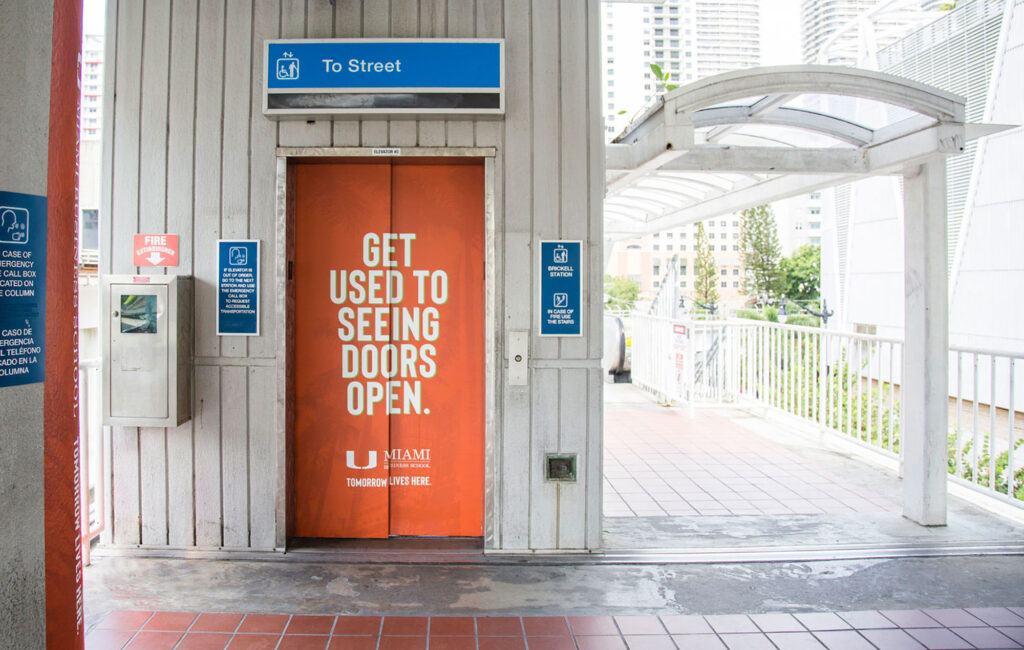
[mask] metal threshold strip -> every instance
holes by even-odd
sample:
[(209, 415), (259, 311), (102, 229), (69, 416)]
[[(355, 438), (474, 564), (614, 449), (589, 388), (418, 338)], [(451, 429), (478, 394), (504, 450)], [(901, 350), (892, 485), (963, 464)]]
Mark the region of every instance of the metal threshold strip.
[(350, 550), (304, 548), (285, 552), (270, 552), (131, 547), (100, 547), (93, 551), (92, 558), (139, 557), (174, 559), (325, 563), (344, 564), (416, 564), (496, 566), (510, 565), (566, 566), (581, 565), (745, 564), (752, 563), (848, 561), (855, 560), (1003, 555), (1024, 555), (1024, 542), (1008, 540), (983, 543), (969, 542), (935, 544), (925, 543), (899, 543), (879, 545), (837, 545), (821, 546), (753, 547), (725, 550), (709, 548), (651, 549), (618, 549), (592, 553), (486, 553), (482, 550), (408, 549), (387, 550), (354, 548)]

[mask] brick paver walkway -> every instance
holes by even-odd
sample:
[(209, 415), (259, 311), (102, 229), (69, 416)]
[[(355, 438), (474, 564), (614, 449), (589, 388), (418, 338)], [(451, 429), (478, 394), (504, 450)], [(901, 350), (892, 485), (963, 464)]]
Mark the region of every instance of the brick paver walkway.
[(308, 616), (121, 611), (112, 612), (87, 635), (86, 649), (239, 649), (350, 648), (364, 650), (514, 650), (701, 649), (854, 650), (859, 649), (1024, 648), (1024, 607), (927, 610), (868, 611), (828, 613), (736, 615), (473, 617)]
[(604, 515), (608, 517), (755, 515), (764, 514), (837, 514), (879, 512), (899, 513), (898, 495), (888, 495), (845, 480), (846, 473), (836, 471), (835, 463), (844, 462), (856, 471), (857, 460), (833, 459), (823, 464), (821, 456), (796, 450), (752, 433), (737, 423), (704, 409), (698, 409), (693, 420), (677, 409), (611, 409), (605, 412)]

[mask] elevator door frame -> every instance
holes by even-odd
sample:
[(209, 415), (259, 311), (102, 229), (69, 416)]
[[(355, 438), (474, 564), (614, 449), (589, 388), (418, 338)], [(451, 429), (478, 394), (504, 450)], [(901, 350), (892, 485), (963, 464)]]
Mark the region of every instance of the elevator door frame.
[(277, 368), (276, 386), (277, 400), (276, 410), (277, 452), (275, 548), (283, 552), (287, 547), (289, 526), (294, 514), (290, 509), (292, 484), (293, 396), (290, 392), (292, 384), (293, 296), (290, 286), (289, 261), (294, 244), (294, 199), (290, 171), (292, 162), (329, 158), (370, 158), (397, 151), (401, 154), (387, 158), (480, 158), (484, 164), (484, 357), (485, 402), (484, 435), (485, 466), (484, 483), (483, 543), (485, 550), (496, 548), (500, 515), (499, 466), (496, 454), (500, 448), (496, 426), (496, 407), (498, 358), (495, 289), (496, 268), (495, 189), (494, 161), (497, 149), (490, 147), (404, 147), (387, 149), (362, 147), (282, 148), (276, 150), (276, 256), (274, 263), (277, 290), (275, 307)]

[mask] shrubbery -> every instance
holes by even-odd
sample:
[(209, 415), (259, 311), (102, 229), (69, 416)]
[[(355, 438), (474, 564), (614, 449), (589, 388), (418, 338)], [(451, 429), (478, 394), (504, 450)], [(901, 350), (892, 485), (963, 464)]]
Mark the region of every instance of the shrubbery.
[[(861, 359), (861, 369), (852, 368), (846, 349), (828, 368), (825, 384), (827, 398), (825, 427), (898, 455), (901, 447), (900, 402), (892, 395), (893, 384), (876, 379), (869, 383), (864, 377), (864, 368), (875, 352), (872, 343), (860, 343), (865, 346), (856, 357)], [(812, 421), (820, 422), (819, 383), (816, 335), (787, 334), (784, 344), (787, 353), (780, 357), (775, 354), (769, 357), (775, 365), (770, 371), (774, 377), (768, 394), (760, 393), (764, 383), (757, 380), (764, 367), (761, 353), (756, 347), (740, 358), (741, 391), (776, 407)], [(968, 432), (960, 441), (956, 428), (952, 426), (948, 438), (948, 473), (966, 481), (987, 487), (992, 484), (996, 492), (1024, 501), (1024, 437), (1014, 442), (1014, 471), (1011, 485), (1008, 448), (991, 456), (990, 433), (980, 434), (975, 458), (974, 440)], [(754, 320), (766, 320), (760, 312), (747, 310), (736, 315)], [(802, 384), (806, 393), (798, 394)], [(754, 381), (746, 385), (748, 376)]]
[(790, 325), (808, 327), (819, 327), (820, 323), (820, 319), (814, 316), (807, 314), (794, 314), (787, 317), (786, 324)]
[[(990, 447), (990, 434), (985, 434), (979, 445), (976, 460), (974, 456), (974, 440), (968, 438), (959, 451), (957, 450), (958, 438), (955, 426), (948, 436), (948, 473), (984, 486), (990, 485), (991, 471), (995, 470), (994, 488), (996, 492), (1007, 495), (1011, 494), (1009, 487), (1009, 450), (1004, 450), (996, 456), (994, 464), (991, 462)], [(1024, 464), (1021, 454), (1024, 454), (1024, 438), (1016, 441), (1014, 445), (1015, 455), (1015, 463), (1018, 467), (1014, 474), (1012, 497), (1024, 501)]]

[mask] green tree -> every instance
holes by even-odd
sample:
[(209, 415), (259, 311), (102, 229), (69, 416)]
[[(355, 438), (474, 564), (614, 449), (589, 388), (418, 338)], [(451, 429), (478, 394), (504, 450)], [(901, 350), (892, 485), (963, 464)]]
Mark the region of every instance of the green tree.
[(807, 244), (798, 249), (789, 257), (783, 258), (780, 263), (782, 279), (781, 291), (787, 298), (804, 304), (817, 301), (820, 297), (819, 290), (821, 273), (820, 246)]
[(703, 223), (698, 223), (696, 237), (696, 258), (694, 264), (694, 270), (696, 277), (694, 285), (693, 299), (708, 306), (717, 303), (719, 295), (717, 288), (719, 274)]
[(781, 276), (780, 267), (781, 251), (775, 218), (769, 206), (761, 205), (743, 211), (742, 215), (740, 240), (743, 263), (745, 268), (744, 291), (759, 302), (762, 297), (773, 298), (777, 296), (781, 287)]
[(614, 276), (606, 275), (604, 281), (605, 309), (611, 311), (628, 311), (632, 309), (640, 294), (640, 284), (636, 281), (623, 276)]

